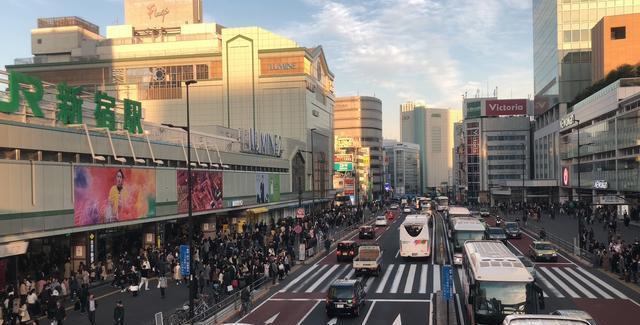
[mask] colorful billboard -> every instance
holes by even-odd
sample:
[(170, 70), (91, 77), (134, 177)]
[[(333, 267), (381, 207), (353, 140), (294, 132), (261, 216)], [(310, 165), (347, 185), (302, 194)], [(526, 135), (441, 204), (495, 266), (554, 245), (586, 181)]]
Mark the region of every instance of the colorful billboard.
[(127, 168), (75, 166), (74, 171), (74, 225), (81, 226), (133, 220), (155, 216), (156, 192), (156, 184), (155, 169), (140, 169)]
[(506, 115), (510, 116), (515, 115), (527, 115), (527, 99), (505, 99), (503, 100), (486, 100), (485, 105), (486, 109), (485, 116), (497, 116)]
[(272, 202), (276, 202), (280, 201), (280, 175), (272, 174), (270, 175), (269, 176), (269, 201)]
[[(192, 211), (197, 212), (223, 208), (223, 176), (222, 172), (216, 171), (192, 171)], [(177, 170), (177, 197), (178, 213), (188, 213), (188, 170)]]

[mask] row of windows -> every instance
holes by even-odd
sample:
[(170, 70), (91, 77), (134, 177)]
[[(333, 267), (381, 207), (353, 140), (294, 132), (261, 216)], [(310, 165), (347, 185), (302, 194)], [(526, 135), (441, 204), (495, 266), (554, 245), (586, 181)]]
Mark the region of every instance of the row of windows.
[(523, 145), (502, 145), (498, 146), (487, 146), (487, 148), (489, 151), (502, 150), (521, 150), (523, 149)]
[(489, 165), (488, 168), (490, 170), (513, 170), (517, 169), (521, 170), (523, 168), (523, 164), (514, 164), (512, 165)]
[(525, 156), (523, 155), (489, 155), (488, 158), (488, 160), (520, 160), (525, 158)]
[(525, 140), (526, 136), (522, 135), (510, 135), (508, 136), (487, 136), (487, 140), (490, 141), (508, 141), (521, 140)]
[(499, 175), (488, 175), (488, 179), (491, 180), (506, 180), (521, 179), (522, 174), (507, 174), (501, 175), (503, 174)]

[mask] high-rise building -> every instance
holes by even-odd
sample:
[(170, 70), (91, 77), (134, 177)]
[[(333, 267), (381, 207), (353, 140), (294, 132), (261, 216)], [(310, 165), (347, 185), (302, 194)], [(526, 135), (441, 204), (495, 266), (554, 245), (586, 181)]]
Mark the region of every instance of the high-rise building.
[[(334, 136), (341, 138), (349, 138), (353, 139), (354, 145), (359, 148), (368, 148), (369, 154), (369, 162), (365, 161), (358, 161), (358, 171), (363, 172), (369, 170), (370, 175), (367, 174), (361, 185), (370, 181), (371, 185), (369, 189), (374, 198), (378, 198), (383, 194), (382, 138), (382, 103), (380, 99), (368, 96), (351, 96), (349, 97), (338, 97), (335, 102), (334, 117)], [(361, 155), (365, 153), (360, 152)]]
[(535, 111), (538, 116), (558, 103), (564, 103), (572, 101), (576, 95), (592, 83), (591, 68), (592, 53), (591, 44), (591, 30), (599, 20), (605, 16), (620, 15), (640, 12), (640, 1), (621, 1), (599, 0), (586, 1), (578, 0), (533, 0), (533, 37), (534, 71)]
[(443, 190), (451, 183), (452, 169), (452, 159), (451, 150), (453, 146), (453, 124), (461, 119), (462, 115), (460, 110), (441, 108), (427, 108), (424, 104), (416, 102), (408, 102), (400, 105), (401, 121), (400, 129), (402, 142), (414, 143), (420, 145), (420, 172), (421, 178), (420, 187), (422, 194), (431, 192), (437, 189)]
[[(33, 58), (19, 59), (7, 70), (22, 72), (52, 83), (65, 82), (69, 85), (104, 91), (118, 99), (127, 98), (141, 102), (148, 122), (185, 125), (184, 99), (186, 95), (185, 80), (196, 79), (198, 83), (190, 87), (190, 109), (192, 130), (215, 134), (217, 126), (243, 130), (243, 144), (255, 149), (260, 142), (260, 133), (272, 134), (304, 142), (300, 149), (312, 152), (314, 164), (305, 164), (307, 178), (303, 183), (309, 188), (314, 179), (314, 189), (324, 192), (332, 187), (331, 170), (327, 165), (333, 154), (332, 132), (334, 98), (333, 75), (327, 64), (322, 47), (304, 47), (294, 41), (259, 27), (228, 28), (214, 22), (202, 23), (202, 0), (124, 0), (125, 20), (123, 25), (107, 26), (106, 36), (99, 35), (99, 27), (76, 17), (39, 19), (37, 28), (31, 31)], [(305, 160), (311, 161), (311, 154), (305, 153)]]
[(640, 13), (611, 16), (604, 16), (592, 29), (592, 81), (595, 82), (602, 79), (611, 71), (624, 64), (628, 64), (635, 65), (640, 63)]
[(384, 140), (383, 147), (386, 159), (385, 164), (387, 166), (385, 178), (385, 182), (388, 182), (395, 195), (401, 195), (411, 194), (416, 195), (420, 193), (420, 148), (417, 144), (402, 142), (398, 142), (394, 140)]

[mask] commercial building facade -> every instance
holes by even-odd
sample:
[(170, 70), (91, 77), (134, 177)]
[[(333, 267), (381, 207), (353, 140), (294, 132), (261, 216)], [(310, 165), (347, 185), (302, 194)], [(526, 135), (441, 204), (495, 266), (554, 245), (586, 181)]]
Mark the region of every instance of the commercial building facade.
[(417, 195), (421, 192), (420, 185), (420, 148), (418, 144), (399, 142), (392, 140), (385, 140), (383, 145), (385, 160), (385, 183), (390, 184), (390, 190), (395, 196), (412, 195)]
[(357, 153), (361, 156), (357, 158), (357, 168), (360, 173), (361, 184), (367, 184), (367, 188), (363, 188), (367, 192), (371, 192), (373, 198), (380, 198), (384, 190), (383, 185), (382, 122), (382, 101), (378, 98), (367, 96), (351, 96), (349, 97), (340, 97), (336, 98), (334, 111), (333, 134), (335, 138), (347, 138), (352, 140), (355, 147), (363, 149)]
[(453, 146), (453, 124), (461, 119), (462, 115), (460, 110), (437, 108), (427, 108), (422, 103), (408, 102), (400, 106), (401, 119), (400, 128), (402, 142), (414, 143), (420, 145), (420, 156), (421, 194), (433, 192), (437, 189), (442, 191), (452, 183), (452, 175), (453, 159), (451, 153)]
[(591, 74), (593, 83), (604, 78), (609, 72), (624, 64), (637, 65), (640, 61), (640, 13), (623, 15), (609, 16), (603, 17), (592, 29), (592, 69)]

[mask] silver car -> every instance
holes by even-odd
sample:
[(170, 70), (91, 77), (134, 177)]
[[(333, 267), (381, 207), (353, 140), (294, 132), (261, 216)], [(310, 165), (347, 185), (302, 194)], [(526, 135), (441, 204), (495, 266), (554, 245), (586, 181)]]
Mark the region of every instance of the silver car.
[(586, 312), (582, 310), (566, 309), (562, 310), (557, 310), (551, 313), (551, 315), (568, 316), (568, 317), (577, 318), (586, 321), (591, 325), (597, 325), (596, 321), (595, 321), (591, 315)]

